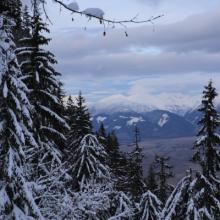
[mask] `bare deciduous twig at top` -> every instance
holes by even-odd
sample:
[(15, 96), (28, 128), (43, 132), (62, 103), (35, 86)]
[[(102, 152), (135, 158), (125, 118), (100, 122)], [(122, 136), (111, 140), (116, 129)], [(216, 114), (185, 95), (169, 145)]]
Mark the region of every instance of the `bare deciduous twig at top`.
[[(126, 29), (127, 28), (126, 24), (132, 23), (137, 24), (148, 23), (152, 23), (156, 20), (164, 16), (164, 15), (153, 16), (150, 18), (143, 20), (139, 20), (137, 19), (138, 15), (137, 15), (130, 19), (120, 20), (106, 19), (108, 18), (101, 17), (91, 13), (91, 14), (85, 11), (81, 11), (75, 10), (68, 5), (63, 2), (61, 1), (63, 0), (55, 0), (53, 1), (57, 3), (61, 6), (66, 9), (73, 13), (78, 14), (82, 16), (85, 16), (89, 18), (90, 21), (92, 18), (97, 20), (102, 24), (104, 25), (104, 29), (105, 29), (105, 25), (106, 23), (113, 26), (114, 28), (116, 25), (120, 25), (122, 26)], [(127, 32), (125, 32), (126, 34), (127, 37)]]

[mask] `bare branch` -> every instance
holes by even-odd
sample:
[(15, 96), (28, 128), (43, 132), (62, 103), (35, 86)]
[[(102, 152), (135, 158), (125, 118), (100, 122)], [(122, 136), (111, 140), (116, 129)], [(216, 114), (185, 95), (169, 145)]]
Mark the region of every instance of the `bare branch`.
[(146, 23), (150, 22), (151, 23), (160, 18), (164, 16), (165, 15), (162, 15), (154, 16), (148, 19), (144, 20), (137, 20), (138, 15), (137, 15), (130, 19), (126, 20), (114, 20), (108, 19), (101, 17), (96, 16), (96, 15), (85, 13), (84, 11), (80, 11), (74, 10), (60, 0), (54, 0), (54, 2), (59, 3), (61, 6), (70, 11), (77, 14), (86, 16), (90, 18), (90, 19), (93, 18), (97, 20), (101, 23), (105, 23), (104, 22), (115, 25), (119, 25), (126, 26), (125, 24), (129, 23), (133, 23), (137, 24)]

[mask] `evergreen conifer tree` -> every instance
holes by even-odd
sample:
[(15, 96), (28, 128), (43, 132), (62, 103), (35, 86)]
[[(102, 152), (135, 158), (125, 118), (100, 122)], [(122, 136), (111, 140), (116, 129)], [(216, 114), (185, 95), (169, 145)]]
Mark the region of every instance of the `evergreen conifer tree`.
[(185, 177), (179, 182), (174, 190), (171, 194), (167, 201), (162, 214), (162, 219), (167, 220), (177, 219), (181, 220), (190, 219), (199, 219), (203, 220), (210, 219), (220, 219), (220, 201), (216, 197), (216, 193), (219, 189), (214, 186), (207, 178), (198, 172), (197, 172), (196, 176), (193, 180), (192, 174)]
[(125, 156), (122, 152), (120, 152), (118, 140), (116, 135), (114, 131), (108, 134), (107, 138), (108, 160), (109, 166), (113, 175), (114, 180), (116, 189), (124, 192), (127, 190), (128, 184), (128, 179), (129, 179), (127, 170), (128, 162), (127, 158)]
[(173, 167), (169, 165), (168, 162), (170, 158), (169, 157), (161, 156), (156, 155), (155, 160), (155, 164), (157, 167), (156, 175), (158, 182), (158, 189), (155, 191), (158, 196), (158, 198), (162, 201), (163, 205), (166, 201), (166, 200), (173, 189), (173, 186), (168, 183), (168, 179), (174, 176), (171, 170), (172, 168)]
[[(70, 126), (70, 130), (67, 132), (66, 136), (67, 140), (65, 146), (65, 158), (68, 163), (69, 168), (69, 173), (72, 177), (74, 180), (76, 173), (76, 169), (77, 168), (72, 165), (79, 159), (77, 158), (76, 157), (77, 152), (80, 148), (80, 145), (84, 137), (92, 133), (92, 126), (90, 120), (90, 115), (84, 99), (81, 92), (80, 91), (78, 97), (74, 100), (70, 95), (68, 98), (66, 106), (66, 114), (67, 120)], [(70, 185), (77, 188), (79, 189), (79, 185), (80, 181), (75, 181), (76, 187), (75, 185), (73, 186), (73, 185), (71, 180)]]
[(152, 193), (152, 192), (148, 190), (147, 192), (143, 194), (140, 202), (139, 209), (139, 215), (138, 219), (141, 220), (160, 220), (161, 218), (162, 205), (161, 201), (157, 198), (157, 196)]
[(67, 134), (66, 151), (70, 156), (72, 151), (73, 152), (75, 148), (79, 147), (79, 145), (84, 136), (92, 133), (92, 126), (90, 120), (90, 116), (89, 111), (85, 103), (85, 100), (80, 91), (79, 94), (75, 101), (73, 100), (71, 96), (70, 95), (67, 102), (66, 113), (70, 127), (70, 129), (68, 133)]
[(20, 58), (20, 66), (23, 73), (22, 80), (27, 86), (29, 92), (28, 96), (31, 104), (33, 106), (32, 113), (33, 129), (34, 137), (40, 149), (29, 151), (32, 156), (29, 161), (32, 165), (31, 169), (28, 170), (28, 175), (37, 185), (41, 186), (35, 196), (37, 198), (36, 202), (41, 209), (43, 214), (46, 219), (59, 219), (62, 211), (62, 198), (65, 193), (64, 183), (66, 178), (69, 177), (64, 169), (62, 161), (62, 152), (65, 139), (66, 140), (63, 130), (70, 128), (60, 113), (62, 107), (62, 101), (60, 97), (60, 82), (56, 79), (60, 74), (54, 70), (53, 66), (56, 62), (53, 54), (45, 50), (44, 46), (48, 44), (50, 40), (42, 35), (43, 31), (49, 32), (42, 20), (40, 14), (40, 9), (38, 6), (37, 1), (33, 1), (34, 3), (33, 8), (34, 12), (31, 21), (31, 28), (30, 35), (21, 39), (21, 46), (16, 50), (17, 54)]
[(216, 129), (220, 126), (220, 119), (214, 105), (214, 101), (218, 94), (212, 84), (211, 80), (203, 92), (202, 106), (199, 110), (203, 115), (199, 123), (201, 128), (198, 134), (198, 138), (194, 146), (196, 151), (194, 155), (193, 159), (198, 162), (201, 166), (203, 174), (208, 178), (212, 177), (216, 178), (216, 172), (220, 170), (220, 154), (217, 148), (220, 143), (220, 136), (216, 133)]
[(135, 137), (135, 146), (133, 151), (131, 152), (130, 157), (130, 174), (129, 174), (131, 179), (130, 180), (130, 189), (133, 196), (136, 201), (139, 199), (144, 191), (145, 185), (143, 178), (143, 171), (142, 164), (143, 158), (142, 147), (139, 146), (140, 137), (139, 136), (139, 130), (136, 126), (134, 131)]
[(74, 156), (72, 162), (73, 163), (71, 172), (73, 177), (74, 177), (75, 184), (74, 185), (76, 190), (79, 190), (83, 188), (88, 182), (93, 181), (99, 183), (108, 182), (110, 179), (110, 170), (106, 163), (107, 155), (107, 154), (104, 148), (98, 141), (96, 137), (90, 134), (87, 134), (81, 141), (81, 142), (77, 148), (75, 148), (74, 152)]
[(135, 219), (137, 212), (137, 208), (132, 200), (123, 192), (117, 191), (113, 191), (110, 195), (110, 215), (111, 217), (107, 220), (119, 220), (117, 219), (124, 220), (131, 220)]
[(146, 179), (146, 188), (152, 192), (155, 193), (155, 192), (158, 187), (156, 179), (156, 176), (153, 164), (151, 164), (149, 169), (148, 171), (148, 175)]
[(15, 53), (15, 44), (13, 41), (12, 29), (15, 25), (17, 13), (20, 1), (7, 1), (7, 0), (0, 3), (0, 77), (1, 75), (0, 84), (0, 165), (1, 169), (0, 176), (0, 219), (43, 219), (41, 212), (35, 201), (33, 193), (34, 185), (32, 181), (27, 174), (30, 164), (27, 163), (29, 149), (37, 150), (38, 147), (32, 133), (31, 134), (33, 123), (30, 115), (32, 108), (27, 96), (28, 90), (25, 84), (21, 80), (22, 74), (19, 67)]
[(63, 133), (63, 129), (68, 129), (68, 126), (66, 122), (59, 113), (59, 111), (62, 107), (62, 101), (59, 97), (60, 83), (57, 79), (58, 73), (54, 70), (53, 65), (56, 61), (52, 53), (43, 49), (44, 46), (48, 44), (50, 40), (42, 35), (43, 31), (49, 32), (42, 20), (40, 16), (40, 10), (35, 0), (34, 3), (34, 14), (31, 23), (31, 36), (20, 40), (23, 46), (17, 49), (17, 54), (22, 57), (20, 66), (24, 75), (23, 79), (30, 91), (29, 98), (31, 103), (34, 107), (33, 118), (36, 140), (41, 148), (41, 155), (38, 154), (39, 163), (44, 164), (44, 168), (50, 169), (48, 166), (52, 165), (48, 161), (56, 161), (59, 165), (61, 162), (61, 155), (59, 150), (62, 150), (60, 143), (65, 141), (65, 137)]
[[(26, 5), (22, 8), (21, 13), (21, 20), (17, 26), (13, 29), (14, 40), (17, 47), (18, 47), (22, 46), (22, 42), (21, 44), (20, 39), (28, 37), (30, 37), (31, 31), (31, 16), (30, 16), (28, 7)], [(21, 58), (21, 55), (18, 60), (20, 64), (22, 56)]]
[[(16, 19), (16, 21), (13, 26), (10, 27), (13, 28), (16, 26), (17, 26), (21, 19), (21, 6), (22, 4), (20, 0), (4, 0), (6, 1), (1, 1), (0, 4), (0, 14), (2, 15), (4, 15), (2, 14), (7, 15), (8, 18), (12, 19)], [(12, 28), (11, 31), (12, 33)]]
[(100, 126), (97, 132), (97, 137), (99, 141), (105, 148), (107, 152), (108, 154), (110, 150), (108, 146), (106, 145), (108, 145), (107, 141), (108, 135), (107, 133), (103, 122), (101, 122)]

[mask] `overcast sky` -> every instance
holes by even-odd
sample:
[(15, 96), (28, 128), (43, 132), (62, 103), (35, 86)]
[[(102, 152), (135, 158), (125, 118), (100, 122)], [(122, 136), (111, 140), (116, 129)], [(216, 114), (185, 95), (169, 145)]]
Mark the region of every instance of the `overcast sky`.
[[(95, 102), (103, 99), (108, 101), (121, 100), (136, 100), (141, 103), (150, 103), (159, 104), (178, 102), (192, 105), (200, 96), (203, 86), (212, 78), (216, 87), (220, 90), (220, 0), (119, 0), (106, 1), (102, 0), (78, 0), (80, 10), (89, 7), (99, 7), (103, 9), (107, 18), (130, 18), (139, 13), (139, 19), (165, 14), (164, 17), (157, 20), (154, 25), (150, 24), (145, 24), (137, 26), (128, 26), (128, 38), (124, 37), (123, 29), (108, 29), (106, 38), (102, 36), (102, 27), (95, 21), (90, 22), (78, 16), (74, 16), (74, 22), (72, 22), (70, 13), (60, 9), (57, 5), (48, 1), (48, 13), (53, 23), (50, 27), (53, 40), (50, 45), (50, 49), (54, 52), (59, 62), (57, 69), (63, 74), (62, 78), (67, 94), (75, 94), (81, 89), (89, 102)], [(176, 99), (170, 99), (175, 95)]]

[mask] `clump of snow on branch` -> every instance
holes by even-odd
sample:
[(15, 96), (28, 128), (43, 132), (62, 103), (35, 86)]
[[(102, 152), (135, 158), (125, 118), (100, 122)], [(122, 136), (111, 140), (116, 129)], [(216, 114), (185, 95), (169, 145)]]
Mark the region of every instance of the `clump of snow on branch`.
[(156, 195), (155, 195), (150, 191), (148, 190), (147, 192), (143, 194), (140, 202), (139, 209), (139, 214), (140, 220), (145, 220), (149, 219), (156, 220), (161, 218), (161, 212), (162, 202), (158, 199)]
[(67, 7), (72, 10), (77, 11), (79, 11), (79, 6), (77, 2), (72, 2), (68, 4)]
[(211, 183), (203, 174), (197, 173), (196, 178), (192, 179), (191, 175), (185, 177), (179, 182), (174, 190), (171, 194), (167, 201), (162, 214), (162, 219), (168, 220), (173, 219), (219, 219), (220, 215), (220, 202), (217, 195), (219, 188), (215, 183)]
[(111, 202), (111, 209), (115, 211), (114, 212), (108, 220), (112, 220), (131, 219), (135, 216), (136, 211), (136, 207), (130, 198), (123, 192), (117, 192), (117, 190), (114, 194), (113, 198)]
[(89, 8), (85, 9), (82, 13), (83, 13), (89, 17), (92, 16), (94, 16), (102, 19), (103, 18), (105, 13), (104, 12), (102, 9), (98, 8)]
[(93, 179), (95, 179), (99, 182), (105, 182), (109, 180), (110, 178), (110, 172), (109, 168), (106, 164), (106, 159), (107, 155), (103, 146), (99, 143), (97, 139), (94, 135), (88, 134), (82, 140), (78, 148), (76, 149), (75, 156), (73, 167), (74, 167), (73, 172), (81, 188), (89, 181)]
[(75, 204), (74, 208), (74, 212), (76, 217), (76, 219), (86, 220), (91, 219), (91, 220), (102, 219), (108, 219), (109, 215), (110, 204), (109, 193), (110, 195), (112, 190), (110, 186), (111, 185), (105, 184), (106, 185), (101, 184), (97, 184), (93, 181), (91, 181), (86, 184), (85, 183), (84, 188), (80, 191), (81, 192), (75, 193), (74, 200), (74, 204)]

